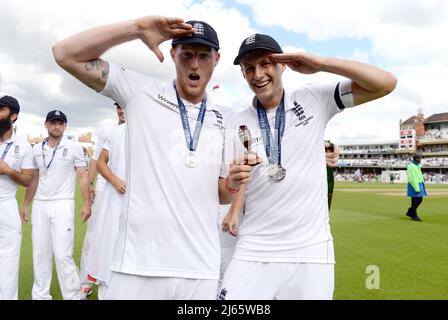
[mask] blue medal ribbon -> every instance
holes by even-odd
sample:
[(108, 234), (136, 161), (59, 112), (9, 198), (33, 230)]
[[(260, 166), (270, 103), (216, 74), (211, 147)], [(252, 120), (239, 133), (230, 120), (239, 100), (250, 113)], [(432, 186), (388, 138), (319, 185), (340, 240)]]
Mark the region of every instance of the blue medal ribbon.
[(44, 147), (46, 143), (48, 143), (49, 138), (46, 138), (42, 143), (42, 154), (44, 166), (48, 170), (55, 156), (55, 154), (58, 148), (59, 144), (59, 143), (54, 147), (52, 157), (50, 161), (47, 166), (45, 159)]
[(13, 143), (14, 142), (9, 142), (6, 146), (6, 147), (2, 155), (1, 159), (3, 160), (5, 159), (8, 152)]
[(186, 108), (183, 102), (179, 96), (175, 86), (176, 94), (177, 97), (181, 120), (184, 132), (184, 134), (188, 150), (192, 152), (195, 152), (197, 148), (205, 116), (206, 108), (206, 99), (204, 98), (201, 103), (201, 105), (196, 123), (195, 130), (192, 138), (191, 131), (190, 127)]
[[(260, 128), (262, 132), (265, 148), (266, 154), (269, 160), (269, 163), (274, 164), (281, 166), (281, 143), (283, 136), (285, 128), (285, 113), (284, 96), (284, 92), (281, 101), (276, 112), (275, 121), (275, 135), (272, 139), (271, 131), (268, 119), (264, 108), (259, 100), (257, 98), (257, 111)], [(271, 155), (271, 143), (273, 146), (273, 151)]]

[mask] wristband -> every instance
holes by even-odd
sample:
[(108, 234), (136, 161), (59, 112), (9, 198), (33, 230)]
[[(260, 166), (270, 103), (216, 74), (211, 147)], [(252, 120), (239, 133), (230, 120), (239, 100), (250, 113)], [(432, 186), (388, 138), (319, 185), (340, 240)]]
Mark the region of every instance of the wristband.
[(236, 189), (231, 188), (230, 185), (229, 177), (227, 176), (225, 180), (225, 187), (228, 192), (233, 193), (237, 193), (240, 189), (240, 187), (239, 187)]

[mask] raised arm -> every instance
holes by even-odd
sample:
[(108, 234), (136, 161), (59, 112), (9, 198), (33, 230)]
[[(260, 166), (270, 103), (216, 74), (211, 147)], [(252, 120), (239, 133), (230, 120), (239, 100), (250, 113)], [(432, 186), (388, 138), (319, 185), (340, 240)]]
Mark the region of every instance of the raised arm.
[(53, 46), (53, 52), (56, 62), (64, 69), (86, 85), (97, 91), (103, 91), (109, 74), (109, 63), (100, 58), (105, 52), (116, 45), (137, 39), (142, 40), (156, 55), (161, 62), (164, 60), (163, 55), (158, 47), (160, 43), (175, 37), (191, 35), (194, 30), (190, 24), (185, 24), (182, 19), (156, 16), (147, 16), (141, 18), (107, 25), (96, 27), (82, 32), (64, 40), (58, 43)]
[(357, 105), (385, 96), (395, 89), (397, 81), (396, 77), (392, 74), (386, 71), (370, 65), (354, 61), (330, 57), (323, 57), (306, 53), (289, 53), (285, 54), (271, 54), (271, 60), (275, 62), (287, 64), (292, 70), (306, 74), (312, 74), (320, 71), (327, 72), (343, 76), (352, 80), (352, 89), (354, 104)]

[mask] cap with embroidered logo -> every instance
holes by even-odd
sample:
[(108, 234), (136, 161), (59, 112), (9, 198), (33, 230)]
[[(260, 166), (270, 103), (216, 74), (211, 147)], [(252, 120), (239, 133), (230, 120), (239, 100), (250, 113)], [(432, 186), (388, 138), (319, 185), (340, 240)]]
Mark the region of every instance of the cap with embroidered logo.
[(283, 53), (281, 48), (277, 41), (268, 35), (262, 34), (257, 33), (243, 40), (241, 45), (237, 56), (234, 61), (234, 65), (239, 65), (242, 58), (249, 53), (256, 50), (265, 50), (270, 51), (273, 53)]
[(202, 44), (220, 50), (218, 37), (216, 31), (208, 24), (202, 21), (198, 21), (192, 20), (185, 23), (192, 25), (195, 30), (193, 34), (190, 36), (181, 37), (173, 39), (171, 43), (173, 47), (180, 44)]
[(45, 122), (51, 121), (57, 119), (62, 121), (66, 123), (67, 123), (67, 118), (65, 114), (62, 111), (58, 110), (53, 110), (48, 113), (46, 117), (46, 121)]

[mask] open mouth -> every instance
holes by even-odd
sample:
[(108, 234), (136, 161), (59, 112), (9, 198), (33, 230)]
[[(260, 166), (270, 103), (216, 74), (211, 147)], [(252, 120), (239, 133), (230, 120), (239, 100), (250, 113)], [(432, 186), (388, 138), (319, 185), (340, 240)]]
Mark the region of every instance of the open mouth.
[(188, 76), (190, 80), (195, 81), (196, 81), (200, 80), (200, 76), (198, 74), (192, 73), (194, 74), (191, 74)]

